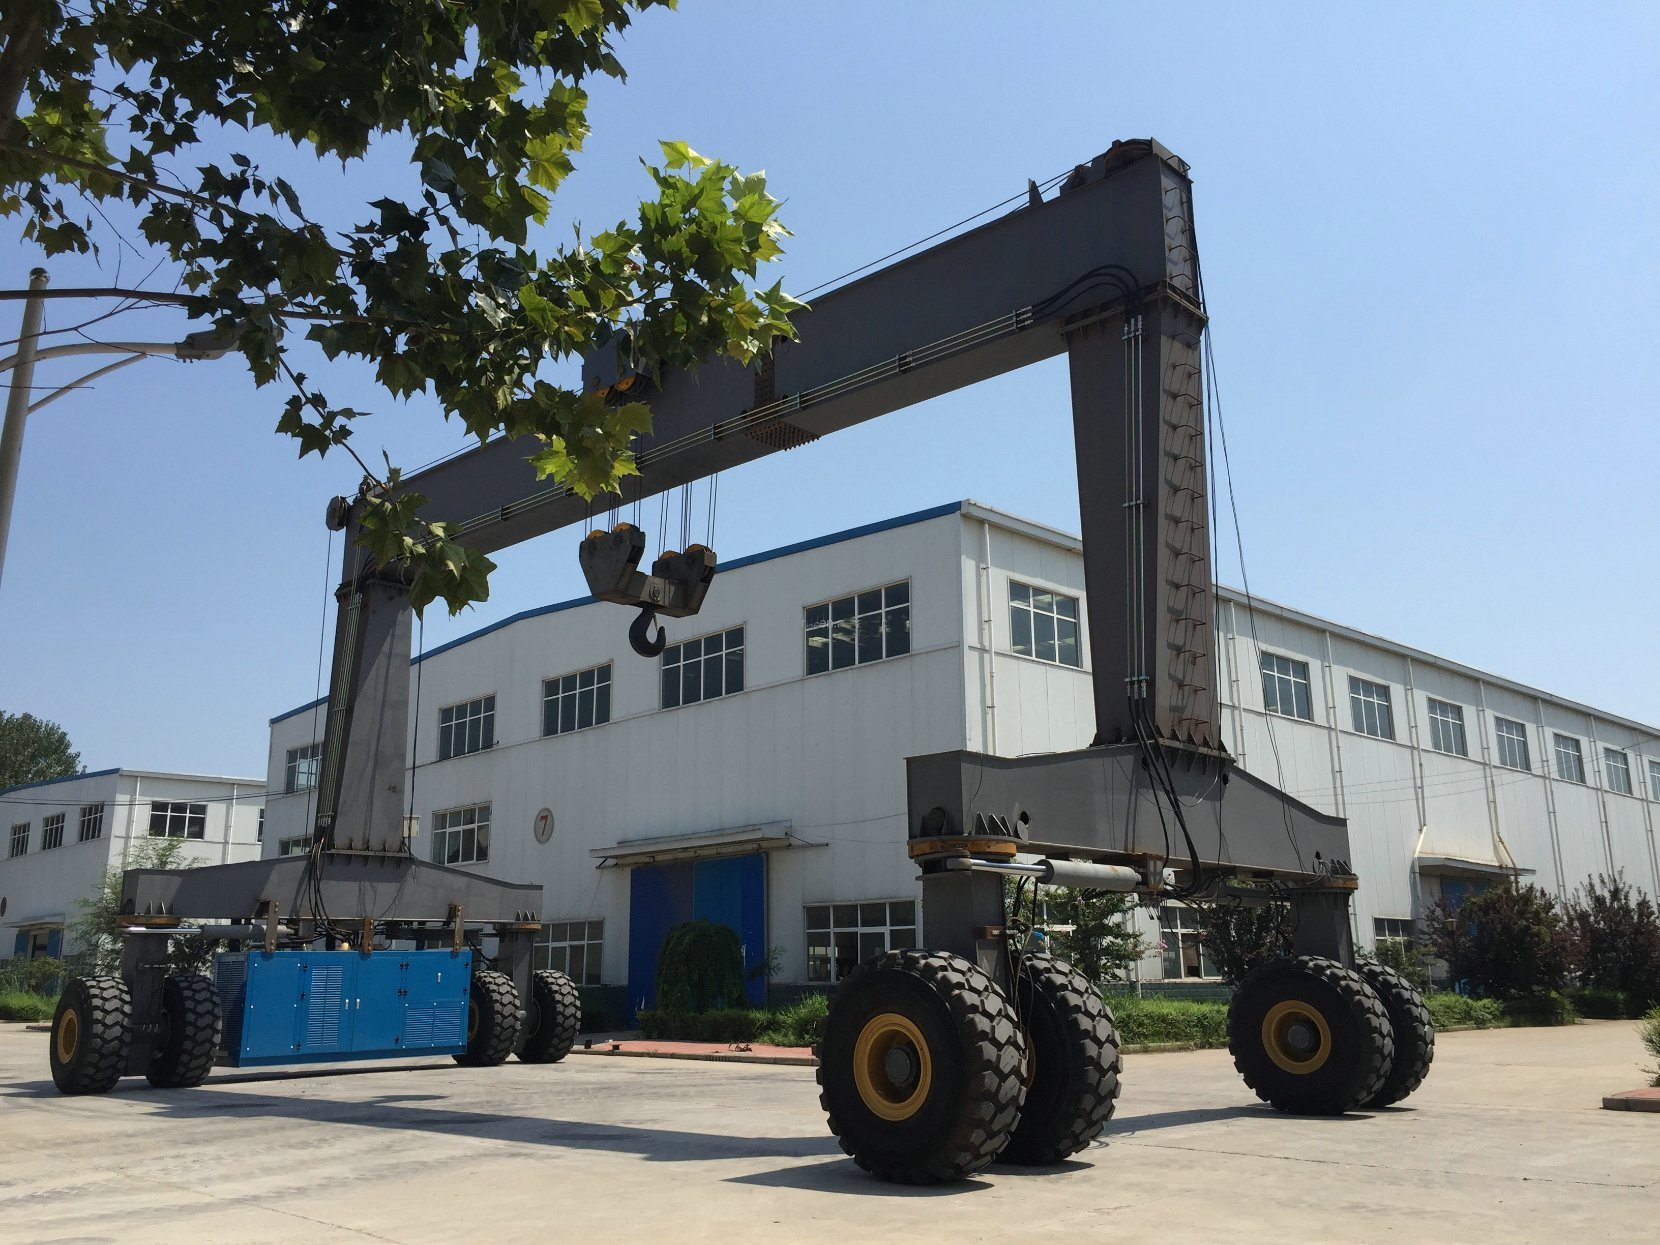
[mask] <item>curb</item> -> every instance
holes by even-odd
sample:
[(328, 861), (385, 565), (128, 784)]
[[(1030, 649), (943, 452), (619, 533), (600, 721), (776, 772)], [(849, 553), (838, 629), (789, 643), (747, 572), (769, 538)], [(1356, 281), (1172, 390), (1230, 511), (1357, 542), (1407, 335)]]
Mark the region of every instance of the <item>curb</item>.
[(1602, 1109), (1656, 1113), (1660, 1113), (1660, 1087), (1631, 1090), (1607, 1096), (1602, 1099)]

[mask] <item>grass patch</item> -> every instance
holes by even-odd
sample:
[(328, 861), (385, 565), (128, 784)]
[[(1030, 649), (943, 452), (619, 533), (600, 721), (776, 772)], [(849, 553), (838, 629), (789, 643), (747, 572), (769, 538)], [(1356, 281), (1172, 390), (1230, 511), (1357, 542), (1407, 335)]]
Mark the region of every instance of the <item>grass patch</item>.
[(56, 1008), (57, 998), (20, 990), (0, 990), (0, 1021), (42, 1022), (51, 1020)]
[(639, 1011), (637, 1021), (642, 1037), (650, 1040), (679, 1040), (719, 1043), (755, 1043), (784, 1046), (810, 1046), (817, 1043), (828, 1008), (828, 997), (822, 994), (810, 994), (785, 1007), (773, 1009), (717, 1009), (699, 1013), (682, 1013), (659, 1010)]
[(1110, 995), (1106, 999), (1116, 1018), (1121, 1042), (1127, 1045), (1143, 1045), (1173, 1043), (1192, 1043), (1207, 1047), (1226, 1046), (1228, 1005), (1223, 1002), (1182, 1000)]

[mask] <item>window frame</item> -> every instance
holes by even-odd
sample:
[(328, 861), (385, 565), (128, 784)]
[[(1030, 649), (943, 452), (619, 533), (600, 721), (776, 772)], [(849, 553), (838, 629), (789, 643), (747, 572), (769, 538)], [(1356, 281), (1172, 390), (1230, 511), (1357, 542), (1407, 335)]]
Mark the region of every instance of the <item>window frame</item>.
[(309, 744), (287, 749), (285, 754), (284, 777), (284, 794), (291, 794), (315, 789), (319, 781), (322, 744), (320, 740)]
[(80, 806), (78, 826), (78, 842), (92, 841), (102, 838), (105, 807), (102, 803)]
[[(612, 661), (606, 661), (592, 666), (542, 679), (541, 738), (550, 738), (608, 724), (610, 719), (614, 671)], [(582, 704), (584, 692), (588, 701), (588, 722), (582, 723)], [(570, 702), (571, 726), (564, 726), (566, 700)], [(583, 677), (591, 677), (586, 688), (582, 684)], [(570, 680), (569, 690), (563, 685)]]
[(64, 832), (66, 821), (66, 813), (60, 812), (44, 816), (42, 820), (41, 852), (62, 847), (64, 842)]
[[(1392, 742), (1396, 740), (1392, 701), (1393, 686), (1350, 673), (1348, 679), (1353, 733)], [(1373, 718), (1380, 729), (1368, 729), (1368, 717)]]
[[(147, 837), (205, 841), (207, 801), (177, 801), (151, 800), (150, 805), (150, 814)], [(182, 832), (175, 834), (172, 828), (176, 820), (183, 826)], [(158, 816), (161, 820), (161, 830), (156, 829)]]
[(10, 828), (8, 852), (8, 859), (15, 859), (27, 854), (32, 830), (32, 821), (11, 824)]
[[(532, 950), (532, 971), (548, 969), (562, 973), (578, 986), (595, 986), (603, 984), (604, 950), (604, 918), (572, 918), (563, 920), (544, 922), (535, 939)], [(580, 975), (572, 972), (573, 960), (571, 953), (574, 948), (582, 948)], [(570, 937), (574, 927), (582, 927), (582, 938)], [(565, 931), (565, 937), (555, 938), (552, 933), (557, 926)]]
[[(1552, 751), (1556, 772), (1554, 776), (1560, 780), (1583, 785), (1587, 784), (1582, 742), (1578, 737), (1552, 731)], [(1575, 773), (1571, 774), (1563, 773), (1563, 760), (1565, 756), (1572, 759)], [(1570, 745), (1571, 751), (1563, 746)]]
[[(431, 858), (433, 863), (450, 867), (488, 863), (490, 831), (492, 820), (492, 802), (484, 801), (432, 812), (432, 845)], [(442, 849), (440, 845), (447, 842), (453, 834), (456, 842), (456, 857), (449, 860), (447, 849)], [(468, 830), (472, 831), (473, 855), (468, 857), (463, 854)], [(468, 814), (473, 814), (471, 821), (459, 820), (453, 825), (447, 824), (450, 818), (459, 819)], [(483, 841), (483, 850), (479, 850), (480, 836)]]
[(1385, 917), (1375, 916), (1373, 945), (1374, 949), (1385, 943), (1397, 943), (1404, 946), (1409, 945), (1416, 937), (1416, 927), (1414, 919), (1410, 917)]
[[(837, 983), (871, 955), (916, 946), (920, 930), (921, 900), (915, 896), (879, 899), (822, 901), (803, 905), (804, 958), (803, 979), (807, 984), (826, 985)], [(874, 920), (869, 908), (882, 907), (880, 921)], [(849, 955), (843, 955), (843, 936), (850, 938)], [(823, 912), (822, 924), (815, 923), (817, 912)], [(874, 940), (880, 935), (882, 946), (877, 950)]]
[[(439, 707), (437, 760), (442, 761), (490, 750), (495, 745), (494, 722), (496, 706), (496, 693), (490, 693)], [(474, 722), (478, 724), (478, 743), (472, 740)], [(456, 746), (458, 737), (462, 746)]]
[[(1468, 738), (1462, 705), (1434, 697), (1426, 697), (1432, 750), (1442, 754), (1468, 758)], [(1454, 733), (1450, 742), (1456, 743), (1456, 747), (1442, 747), (1442, 734), (1449, 731)]]
[[(747, 623), (705, 633), (666, 647), (659, 661), (659, 708), (664, 711), (682, 708), (739, 694), (746, 690)], [(717, 694), (706, 694), (707, 675), (712, 671), (719, 671), (722, 688)], [(720, 640), (721, 648), (715, 652), (709, 652), (709, 640)], [(669, 690), (671, 669), (675, 671), (672, 704)], [(695, 686), (695, 695), (688, 700), (687, 692)]]
[(308, 834), (303, 834), (292, 836), (285, 836), (277, 840), (277, 858), (283, 858), (308, 854), (312, 836)]
[[(1516, 719), (1508, 718), (1495, 714), (1495, 749), (1498, 765), (1504, 768), (1531, 773), (1531, 754), (1526, 723)], [(1506, 752), (1519, 747), (1522, 764), (1516, 765), (1505, 759)], [(1515, 727), (1518, 733), (1512, 734), (1505, 730), (1506, 727)]]
[[(1082, 598), (1052, 587), (1045, 587), (1010, 576), (1007, 581), (1007, 595), (1009, 607), (1009, 654), (1067, 669), (1084, 670), (1084, 631), (1082, 613)], [(1052, 633), (1050, 640), (1056, 655), (1048, 658), (1040, 651), (1044, 642), (1042, 632), (1045, 622)], [(1068, 627), (1072, 633), (1071, 644), (1076, 661), (1065, 660), (1063, 634)], [(1030, 651), (1020, 649), (1021, 619), (1023, 612), (1027, 647)], [(1048, 607), (1040, 607), (1038, 597), (1050, 598)], [(1070, 606), (1070, 615), (1062, 611), (1063, 601)]]
[[(1159, 905), (1156, 914), (1159, 930), (1158, 952), (1160, 959), (1161, 980), (1190, 981), (1215, 981), (1221, 979), (1221, 974), (1205, 947), (1202, 928), (1195, 910), (1179, 903), (1167, 902)], [(1199, 975), (1190, 975), (1185, 971), (1189, 946), (1196, 950)], [(1173, 977), (1168, 971), (1173, 963), (1180, 970)], [(1166, 925), (1166, 913), (1170, 914), (1174, 924)], [(1168, 945), (1174, 935), (1174, 946)]]
[[(1294, 720), (1313, 722), (1311, 668), (1310, 662), (1266, 650), (1259, 650), (1259, 671), (1262, 681), (1264, 712)], [(1291, 711), (1287, 712), (1282, 706), (1282, 683), (1290, 685)], [(1303, 707), (1307, 712), (1298, 712), (1297, 693), (1299, 686), (1303, 693)], [(1269, 669), (1269, 662), (1286, 664), (1290, 670)], [(1271, 679), (1274, 691), (1271, 697), (1269, 690)]]
[[(905, 578), (803, 606), (804, 677), (811, 677), (906, 656), (912, 652), (912, 581)], [(836, 661), (844, 646), (850, 660)], [(815, 669), (815, 653), (822, 653), (822, 665)], [(843, 638), (837, 632), (851, 626), (851, 632)], [(816, 611), (822, 611), (822, 619), (814, 620)], [(874, 620), (867, 632), (865, 620)], [(874, 652), (866, 647), (874, 639)]]
[[(1604, 778), (1605, 788), (1616, 793), (1629, 796), (1634, 794), (1629, 755), (1625, 750), (1603, 744)], [(1615, 774), (1620, 774), (1620, 783), (1616, 784), (1612, 779)]]
[(1647, 761), (1648, 785), (1648, 795), (1650, 799), (1660, 801), (1660, 759), (1649, 757)]

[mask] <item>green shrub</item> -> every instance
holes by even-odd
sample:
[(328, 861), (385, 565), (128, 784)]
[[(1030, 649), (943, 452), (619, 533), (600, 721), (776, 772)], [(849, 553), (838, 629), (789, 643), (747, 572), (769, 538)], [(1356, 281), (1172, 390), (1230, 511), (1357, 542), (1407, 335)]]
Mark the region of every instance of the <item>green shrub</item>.
[(763, 1044), (795, 1047), (816, 1046), (821, 1038), (823, 1025), (828, 1014), (829, 1000), (827, 994), (813, 993), (804, 996), (792, 1004), (770, 1012), (768, 1026), (758, 1034), (755, 1040)]
[(638, 1012), (637, 1022), (643, 1037), (650, 1040), (677, 1040), (718, 1043), (752, 1042), (769, 1021), (769, 1013), (756, 1009), (729, 1008), (692, 1013), (661, 1009)]
[(1269, 901), (1258, 904), (1228, 903), (1196, 904), (1204, 948), (1225, 982), (1234, 986), (1252, 970), (1264, 963), (1290, 954), (1292, 925), (1289, 904), (1281, 901)]
[(1578, 978), (1586, 988), (1622, 992), (1629, 997), (1633, 1016), (1660, 1002), (1660, 913), (1651, 899), (1628, 885), (1620, 872), (1611, 877), (1604, 875), (1589, 880), (1565, 905), (1568, 924), (1575, 937)]
[(1202, 1046), (1226, 1045), (1228, 1005), (1220, 1002), (1156, 999), (1126, 995), (1108, 995), (1106, 1001), (1116, 1016), (1121, 1043), (1128, 1045), (1142, 1045), (1172, 1043), (1195, 1043)]
[(1427, 913), (1424, 922), (1427, 940), (1434, 955), (1447, 963), (1451, 980), (1465, 984), (1471, 993), (1485, 997), (1508, 999), (1542, 997), (1567, 985), (1575, 940), (1554, 897), (1533, 885), (1517, 885), (1508, 881), (1466, 899), (1455, 909), (1439, 903)]
[(1647, 1070), (1652, 1073), (1654, 1086), (1660, 1086), (1660, 1007), (1656, 1007), (1646, 1014), (1639, 1029), (1641, 1039), (1646, 1049), (1657, 1061), (1656, 1067)]
[(1388, 938), (1376, 943), (1371, 951), (1359, 951), (1356, 955), (1369, 959), (1396, 972), (1421, 993), (1427, 991), (1429, 984), (1429, 973), (1423, 952), (1417, 943), (1401, 939)]
[(1497, 1000), (1466, 997), (1452, 992), (1433, 992), (1424, 997), (1434, 1028), (1441, 1029), (1456, 1027), (1490, 1028), (1504, 1025), (1507, 1020)]
[(725, 925), (701, 919), (675, 926), (666, 937), (659, 958), (656, 984), (659, 1011), (694, 1013), (740, 1006), (746, 998), (743, 947), (736, 931)]
[(56, 1008), (57, 998), (14, 989), (0, 990), (0, 1020), (9, 1021), (38, 1022), (51, 1020)]
[(70, 974), (68, 967), (62, 959), (38, 957), (32, 959), (16, 958), (9, 960), (0, 969), (0, 992), (17, 992), (56, 997)]
[(1578, 1018), (1572, 1003), (1563, 993), (1552, 992), (1546, 994), (1502, 1000), (1500, 1005), (1508, 1023), (1519, 1026), (1549, 1026), (1573, 1024)]
[(1622, 990), (1592, 987), (1575, 989), (1569, 992), (1569, 997), (1579, 1015), (1595, 1019), (1610, 1019), (1639, 1018), (1643, 1013), (1641, 1006)]

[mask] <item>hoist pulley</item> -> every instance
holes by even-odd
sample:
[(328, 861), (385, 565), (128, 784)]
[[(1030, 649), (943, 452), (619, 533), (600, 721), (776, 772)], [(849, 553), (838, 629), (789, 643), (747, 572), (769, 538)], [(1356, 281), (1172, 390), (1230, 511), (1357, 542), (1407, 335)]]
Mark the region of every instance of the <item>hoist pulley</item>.
[(591, 591), (596, 599), (640, 607), (641, 613), (629, 630), (631, 646), (644, 657), (660, 655), (667, 641), (660, 624), (652, 636), (650, 630), (658, 615), (679, 618), (699, 612), (716, 569), (716, 554), (703, 544), (689, 544), (684, 551), (663, 551), (653, 562), (649, 576), (638, 568), (646, 548), (646, 534), (633, 523), (621, 522), (609, 531), (592, 530), (579, 547), (579, 560)]

